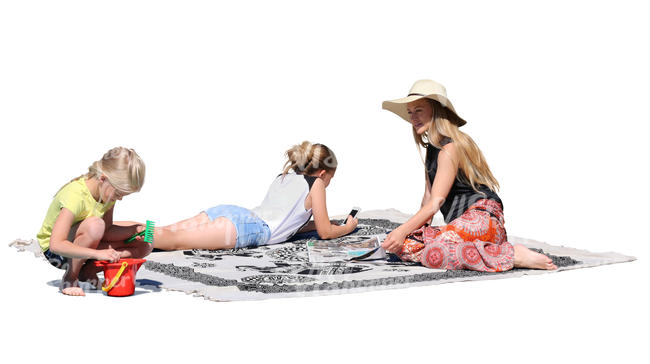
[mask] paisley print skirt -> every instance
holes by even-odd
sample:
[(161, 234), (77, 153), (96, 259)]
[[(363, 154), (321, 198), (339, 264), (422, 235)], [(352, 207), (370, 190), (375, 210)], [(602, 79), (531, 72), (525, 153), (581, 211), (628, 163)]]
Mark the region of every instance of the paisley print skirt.
[(514, 246), (508, 242), (501, 205), (495, 201), (487, 199), (481, 199), (472, 205), (458, 218), (443, 226), (424, 226), (411, 233), (405, 240), (402, 250), (398, 255), (401, 259), (407, 261), (420, 262), (425, 266), (438, 269), (456, 270), (463, 269), (492, 272), (506, 271), (512, 269), (514, 264)]

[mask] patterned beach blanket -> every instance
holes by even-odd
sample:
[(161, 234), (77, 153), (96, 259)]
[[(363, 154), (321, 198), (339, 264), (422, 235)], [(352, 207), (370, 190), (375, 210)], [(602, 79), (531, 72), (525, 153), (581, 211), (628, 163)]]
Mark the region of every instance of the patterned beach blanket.
[[(430, 269), (414, 262), (403, 262), (389, 254), (385, 259), (366, 261), (356, 261), (344, 260), (324, 262), (314, 262), (309, 260), (309, 246), (319, 239), (315, 233), (296, 235), (292, 240), (286, 243), (249, 249), (215, 250), (194, 250), (167, 252), (159, 251), (149, 255), (145, 264), (137, 274), (138, 289), (182, 291), (217, 301), (252, 300), (273, 298), (351, 293), (382, 289), (391, 289), (472, 280), (508, 278), (531, 274), (547, 274), (552, 272), (535, 270), (519, 269), (498, 273), (479, 272), (466, 270), (450, 271)], [(592, 253), (587, 251), (555, 246), (528, 239), (509, 237), (511, 243), (520, 243), (549, 255), (557, 266), (559, 271), (630, 261), (635, 258), (615, 253)], [(337, 247), (354, 244), (372, 237), (387, 233), (400, 224), (384, 219), (361, 219), (357, 230), (350, 235), (329, 241), (327, 245)], [(30, 250), (39, 255), (38, 247), (35, 241), (19, 240), (11, 244), (20, 250)]]

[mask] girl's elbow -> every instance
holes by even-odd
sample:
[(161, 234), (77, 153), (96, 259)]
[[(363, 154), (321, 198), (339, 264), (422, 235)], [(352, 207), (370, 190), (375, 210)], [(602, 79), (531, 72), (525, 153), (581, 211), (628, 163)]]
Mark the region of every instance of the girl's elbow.
[(317, 233), (320, 239), (324, 240), (328, 240), (334, 238), (331, 232), (332, 231), (322, 230), (318, 230), (317, 228)]
[(333, 238), (329, 235), (325, 233), (318, 233), (319, 238), (322, 240), (328, 240)]
[(60, 254), (59, 249), (59, 243), (60, 242), (51, 240), (48, 248), (50, 251), (51, 252), (56, 254)]

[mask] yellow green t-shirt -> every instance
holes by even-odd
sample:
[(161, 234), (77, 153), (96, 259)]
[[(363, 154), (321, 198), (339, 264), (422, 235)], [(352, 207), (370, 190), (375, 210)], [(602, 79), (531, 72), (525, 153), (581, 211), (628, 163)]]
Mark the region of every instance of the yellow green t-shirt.
[(47, 212), (45, 219), (41, 228), (37, 235), (37, 239), (43, 252), (49, 249), (51, 235), (54, 224), (57, 219), (62, 208), (66, 208), (72, 212), (74, 216), (74, 223), (79, 222), (91, 216), (101, 217), (114, 206), (114, 201), (107, 204), (100, 203), (94, 199), (85, 182), (85, 178), (81, 178), (65, 185), (55, 196)]

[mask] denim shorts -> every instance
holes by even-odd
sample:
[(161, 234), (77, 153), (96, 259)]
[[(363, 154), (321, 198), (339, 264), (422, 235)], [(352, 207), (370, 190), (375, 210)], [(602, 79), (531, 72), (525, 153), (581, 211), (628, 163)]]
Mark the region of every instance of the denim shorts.
[(58, 254), (51, 252), (48, 248), (43, 254), (50, 264), (58, 269), (60, 269), (67, 270), (69, 263), (69, 259), (62, 256)]
[[(68, 266), (70, 263), (70, 259), (57, 254), (50, 251), (49, 247), (43, 254), (50, 264), (58, 269), (67, 270)], [(69, 242), (74, 242), (76, 235), (76, 233), (81, 223), (81, 221), (72, 225), (67, 238)]]
[(231, 205), (218, 205), (204, 211), (212, 222), (219, 217), (224, 217), (231, 221), (237, 230), (237, 239), (235, 248), (253, 248), (261, 245), (265, 245), (269, 240), (271, 235), (270, 229), (266, 223), (251, 211), (242, 207)]

